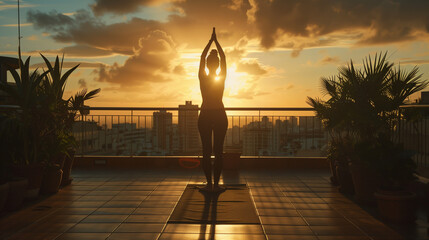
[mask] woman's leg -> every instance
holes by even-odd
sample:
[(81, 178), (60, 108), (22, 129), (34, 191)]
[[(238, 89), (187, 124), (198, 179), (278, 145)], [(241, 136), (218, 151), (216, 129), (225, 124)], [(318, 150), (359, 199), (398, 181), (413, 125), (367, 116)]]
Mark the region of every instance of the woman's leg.
[(214, 129), (214, 152), (215, 156), (214, 169), (214, 187), (217, 188), (219, 183), (220, 177), (223, 167), (223, 151), (224, 139), (227, 131), (228, 123), (227, 117), (225, 112), (223, 111), (218, 114), (217, 113)]
[(210, 122), (210, 115), (205, 113), (202, 111), (199, 116), (198, 121), (198, 127), (202, 144), (203, 156), (202, 163), (202, 167), (206, 177), (207, 181), (207, 188), (211, 189), (212, 185), (212, 166), (211, 162), (212, 146), (212, 130), (213, 130)]

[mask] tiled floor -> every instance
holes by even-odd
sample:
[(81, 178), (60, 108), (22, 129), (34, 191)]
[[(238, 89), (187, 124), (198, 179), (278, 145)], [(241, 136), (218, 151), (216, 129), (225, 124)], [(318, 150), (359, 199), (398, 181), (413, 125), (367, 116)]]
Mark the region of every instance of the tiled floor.
[(396, 232), (379, 221), (338, 192), (336, 188), (330, 185), (327, 172), (254, 172), (226, 173), (223, 182), (228, 183), (247, 183), (256, 206), (262, 225), (209, 225), (187, 224), (167, 224), (168, 219), (187, 184), (192, 183), (201, 183), (204, 179), (200, 171), (123, 171), (91, 171), (75, 170), (73, 183), (56, 194), (14, 213), (3, 216), (0, 220), (0, 239), (77, 239), (81, 240), (90, 239), (142, 239), (146, 240), (155, 239), (226, 239), (230, 240), (241, 239), (251, 240), (268, 239), (326, 240), (339, 239), (361, 240), (404, 239)]

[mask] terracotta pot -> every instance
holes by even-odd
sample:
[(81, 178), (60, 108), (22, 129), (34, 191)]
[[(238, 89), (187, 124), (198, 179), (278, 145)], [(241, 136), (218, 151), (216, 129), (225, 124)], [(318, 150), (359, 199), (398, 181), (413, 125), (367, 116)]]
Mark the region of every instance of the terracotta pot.
[(68, 156), (65, 157), (64, 165), (62, 169), (63, 171), (61, 186), (65, 186), (70, 184), (71, 183), (73, 179), (71, 177), (71, 172), (74, 160), (74, 157), (75, 151), (70, 151)]
[(6, 182), (0, 185), (0, 213), (4, 208), (5, 204), (7, 200), (9, 188), (9, 184), (10, 183)]
[(36, 163), (27, 165), (21, 167), (22, 175), (20, 176), (27, 178), (28, 180), (28, 184), (26, 194), (26, 198), (32, 199), (37, 198), (39, 194), (43, 176), (43, 166), (39, 163)]
[(415, 213), (416, 205), (416, 200), (417, 198), (415, 193), (406, 191), (381, 191), (381, 190), (374, 193), (377, 200), (378, 209), (381, 217), (388, 221), (398, 223), (407, 223), (414, 222), (416, 218)]
[(44, 194), (49, 194), (58, 192), (62, 177), (62, 173), (63, 173), (59, 165), (55, 165), (53, 166), (47, 167), (44, 172), (44, 174), (40, 191)]
[(352, 178), (348, 165), (346, 165), (343, 163), (337, 163), (336, 166), (336, 175), (338, 179), (339, 188), (338, 186), (339, 192), (347, 194), (354, 194), (354, 186)]
[(28, 180), (25, 178), (16, 178), (9, 181), (9, 189), (7, 198), (5, 206), (5, 209), (9, 211), (13, 211), (19, 209), (21, 206), (24, 200), (26, 194), (26, 190), (28, 185)]
[(337, 186), (339, 184), (338, 182), (338, 178), (336, 168), (336, 166), (334, 161), (328, 158), (327, 161), (328, 162), (331, 173), (330, 181), (333, 185)]
[(354, 163), (349, 163), (349, 167), (353, 182), (355, 194), (355, 199), (359, 202), (363, 204), (375, 204), (376, 200), (374, 194), (380, 185), (380, 181), (375, 172), (371, 169), (362, 164)]
[(59, 154), (54, 158), (54, 163), (58, 165), (59, 165), (60, 168), (63, 169), (65, 162), (66, 154), (61, 153)]

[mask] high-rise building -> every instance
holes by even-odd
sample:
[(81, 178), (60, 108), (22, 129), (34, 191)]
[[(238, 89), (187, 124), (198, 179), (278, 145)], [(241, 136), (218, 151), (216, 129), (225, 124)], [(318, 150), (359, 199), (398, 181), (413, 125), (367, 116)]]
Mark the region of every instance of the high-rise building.
[(252, 156), (270, 155), (273, 151), (273, 142), (274, 138), (272, 133), (273, 129), (273, 123), (269, 121), (268, 117), (263, 116), (261, 121), (255, 121), (251, 122), (244, 127), (243, 136), (243, 155)]
[(172, 149), (173, 138), (172, 119), (172, 113), (166, 112), (165, 110), (161, 110), (158, 112), (153, 112), (153, 124), (152, 128), (153, 140), (153, 146), (155, 151), (164, 154), (169, 154)]
[(185, 105), (179, 105), (178, 117), (180, 150), (181, 150), (182, 154), (198, 155), (201, 154), (201, 144), (198, 127), (198, 105), (193, 105), (191, 101), (186, 101)]

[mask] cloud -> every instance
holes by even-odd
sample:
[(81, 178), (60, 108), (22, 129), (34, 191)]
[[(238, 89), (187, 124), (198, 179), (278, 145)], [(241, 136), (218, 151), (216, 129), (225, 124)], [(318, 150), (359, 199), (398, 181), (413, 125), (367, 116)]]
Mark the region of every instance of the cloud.
[(252, 75), (262, 75), (267, 73), (267, 69), (266, 71), (258, 62), (254, 60), (255, 61), (248, 61), (246, 62), (242, 61), (237, 64), (237, 72), (245, 72)]
[(103, 66), (95, 72), (98, 74), (97, 81), (117, 84), (122, 88), (129, 88), (142, 86), (149, 82), (156, 83), (170, 81), (169, 74), (173, 71), (172, 62), (178, 55), (175, 49), (176, 45), (170, 36), (163, 32), (158, 30), (152, 32), (146, 37), (140, 39), (139, 44), (139, 48), (135, 51), (134, 55), (128, 58), (122, 66), (116, 63), (111, 66)]
[(240, 88), (237, 92), (236, 94), (230, 94), (228, 91), (226, 94), (227, 97), (239, 99), (244, 99), (251, 100), (258, 96), (266, 95), (270, 93), (257, 90), (256, 88), (257, 88), (256, 84), (252, 84), (250, 87), (246, 88)]
[(117, 53), (128, 55), (132, 55), (134, 48), (138, 47), (138, 43), (139, 39), (145, 36), (150, 32), (157, 29), (162, 29), (159, 22), (134, 18), (126, 22), (107, 24), (96, 18), (88, 10), (79, 10), (73, 16), (69, 16), (53, 11), (49, 13), (44, 13), (37, 11), (29, 11), (27, 15), (28, 21), (33, 23), (35, 28), (51, 32), (51, 37), (58, 42), (71, 43), (78, 45), (85, 45)]
[(420, 59), (414, 59), (410, 60), (400, 61), (401, 66), (402, 65), (406, 65), (410, 64), (411, 65), (418, 65), (429, 64), (429, 60), (425, 59), (426, 60)]
[(47, 54), (60, 55), (65, 54), (65, 57), (108, 57), (114, 55), (113, 51), (98, 48), (89, 46), (87, 45), (75, 45), (71, 46), (68, 46), (60, 49), (46, 50), (42, 50), (43, 54)]
[(175, 74), (181, 75), (185, 75), (186, 73), (186, 71), (184, 67), (182, 67), (184, 66), (180, 64), (178, 65), (177, 65), (174, 67), (172, 72)]
[[(17, 8), (17, 4), (16, 3), (12, 4), (5, 3), (4, 1), (0, 1), (0, 11), (10, 9), (15, 9)], [(20, 8), (26, 8), (38, 6), (34, 4), (21, 3), (20, 6)]]
[(80, 88), (86, 88), (87, 87), (87, 83), (86, 83), (85, 79), (82, 78), (78, 80), (78, 85), (79, 83)]
[[(70, 61), (66, 61), (64, 62), (63, 63), (63, 68), (71, 68), (77, 65), (79, 65), (78, 69), (84, 68), (97, 69), (106, 65), (104, 63), (88, 62), (80, 62)], [(45, 62), (40, 62), (38, 63), (32, 64), (31, 67), (32, 68), (46, 69), (47, 68)], [(51, 62), (52, 67), (55, 63), (56, 62)]]
[(320, 60), (319, 59), (319, 64), (323, 65), (332, 64), (337, 64), (341, 61), (339, 57), (337, 56), (332, 56), (334, 57), (329, 56), (325, 56), (325, 57)]
[(274, 0), (270, 1), (260, 0), (254, 0), (256, 8), (252, 12), (251, 19), (253, 19), (260, 37), (262, 47), (269, 48), (276, 46), (278, 39), (285, 35), (291, 37), (300, 37), (318, 39), (319, 37), (342, 31), (357, 30), (364, 33), (361, 39), (357, 39), (359, 44), (376, 44), (403, 41), (414, 39), (418, 36), (415, 32), (428, 31), (429, 19), (427, 16), (427, 9), (429, 9), (429, 2), (416, 0), (411, 2), (407, 0), (400, 0), (392, 1), (388, 0), (374, 1), (368, 1), (352, 0), (348, 1), (336, 0), (305, 0), (301, 1), (289, 0)]
[(142, 6), (151, 5), (157, 3), (164, 2), (166, 1), (154, 0), (128, 0), (124, 1), (112, 0), (95, 0), (95, 4), (91, 5), (91, 8), (95, 15), (99, 16), (105, 14), (105, 13), (124, 14), (135, 12), (139, 10)]

